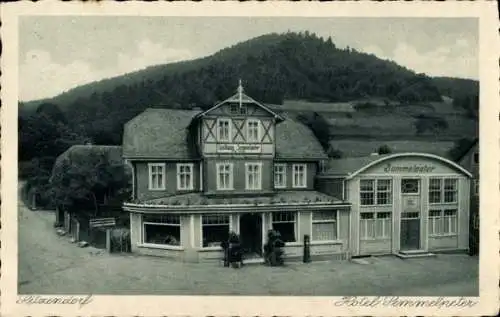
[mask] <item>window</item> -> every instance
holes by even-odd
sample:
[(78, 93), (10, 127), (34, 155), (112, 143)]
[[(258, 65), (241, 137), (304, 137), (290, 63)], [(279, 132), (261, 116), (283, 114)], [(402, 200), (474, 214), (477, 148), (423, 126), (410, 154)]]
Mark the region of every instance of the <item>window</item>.
[(457, 234), (457, 209), (447, 209), (443, 210), (429, 210), (429, 235), (432, 236), (449, 235), (453, 235)]
[(379, 179), (375, 180), (371, 179), (364, 179), (360, 181), (360, 201), (361, 205), (388, 205), (392, 204), (392, 181), (389, 179)]
[(157, 244), (162, 245), (179, 246), (181, 245), (180, 226), (180, 219), (179, 215), (143, 215), (143, 243)]
[(217, 189), (220, 190), (232, 190), (233, 188), (233, 164), (231, 163), (218, 163), (217, 165), (216, 163), (217, 173)]
[(360, 238), (363, 240), (386, 239), (390, 238), (391, 234), (391, 212), (361, 212), (360, 229)]
[(281, 239), (285, 242), (296, 242), (296, 226), (295, 213), (291, 212), (277, 212), (272, 214), (272, 226), (273, 230), (277, 231), (281, 234)]
[(180, 190), (192, 190), (193, 188), (193, 165), (194, 164), (191, 163), (187, 164), (177, 164), (177, 189)]
[(247, 123), (247, 142), (260, 142), (260, 136), (259, 121), (257, 120), (248, 120)]
[(429, 185), (429, 201), (431, 204), (444, 203), (456, 203), (458, 196), (458, 180), (451, 178), (443, 178), (445, 179), (437, 178), (431, 178)]
[(148, 163), (149, 173), (149, 189), (152, 190), (165, 190), (165, 164), (163, 163), (150, 163), (149, 165)]
[(231, 140), (230, 136), (231, 134), (231, 128), (230, 123), (232, 122), (228, 119), (218, 119), (218, 127), (217, 131), (218, 135), (218, 141), (221, 142), (230, 142)]
[(286, 164), (275, 164), (274, 167), (274, 187), (277, 188), (286, 188)]
[(293, 187), (296, 188), (303, 188), (307, 187), (306, 180), (306, 164), (293, 164)]
[(401, 182), (401, 190), (403, 194), (418, 194), (419, 192), (419, 188), (420, 180), (418, 179), (402, 179)]
[(312, 241), (332, 241), (337, 240), (337, 211), (321, 211), (317, 212), (312, 212)]
[(473, 156), (474, 164), (479, 164), (479, 153), (477, 152), (475, 152)]
[(233, 115), (237, 115), (241, 114), (242, 115), (246, 115), (247, 113), (247, 108), (245, 105), (241, 105), (237, 103), (233, 103), (231, 104), (230, 105), (230, 113)]
[(249, 190), (260, 190), (261, 188), (261, 170), (262, 164), (260, 163), (247, 163), (245, 164), (246, 168), (246, 189)]
[(202, 215), (202, 247), (219, 247), (222, 242), (227, 240), (229, 235), (230, 229), (230, 215), (221, 215), (214, 214), (212, 215)]

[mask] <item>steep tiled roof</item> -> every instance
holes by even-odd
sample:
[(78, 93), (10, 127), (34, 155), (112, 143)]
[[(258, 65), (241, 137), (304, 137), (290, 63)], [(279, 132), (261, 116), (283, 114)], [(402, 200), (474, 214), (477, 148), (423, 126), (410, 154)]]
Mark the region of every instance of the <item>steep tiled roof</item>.
[(123, 139), (123, 156), (126, 158), (154, 158), (185, 159), (194, 158), (197, 156), (191, 141), (189, 139), (189, 133), (188, 129), (192, 120), (200, 111), (190, 110), (164, 109), (148, 109), (143, 112), (125, 124)]
[(326, 159), (327, 156), (323, 148), (313, 133), (312, 130), (303, 124), (288, 117), (285, 121), (281, 122), (276, 125), (276, 159)]
[[(148, 109), (126, 123), (123, 138), (123, 157), (128, 158), (155, 158), (178, 159), (191, 159), (198, 158), (194, 145), (194, 139), (189, 129), (191, 122), (201, 111), (166, 109)], [(327, 157), (322, 147), (310, 129), (303, 124), (290, 118), (276, 124), (276, 159), (323, 159)]]

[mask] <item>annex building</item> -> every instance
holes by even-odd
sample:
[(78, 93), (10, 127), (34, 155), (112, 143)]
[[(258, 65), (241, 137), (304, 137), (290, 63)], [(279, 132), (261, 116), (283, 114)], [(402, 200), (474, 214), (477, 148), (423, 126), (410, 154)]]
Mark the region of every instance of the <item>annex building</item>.
[(469, 206), (468, 198), (470, 173), (453, 162), (433, 155), (413, 153), (350, 159), (329, 160), (318, 140), (307, 126), (291, 118), (278, 114), (245, 94), (241, 85), (236, 94), (205, 111), (194, 110), (148, 109), (125, 124), (123, 140), (123, 158), (132, 166), (133, 182), (132, 200), (123, 206), (130, 215), (132, 252), (163, 256), (189, 261), (215, 260), (223, 258), (220, 242), (226, 239), (230, 231), (238, 233), (247, 257), (261, 257), (269, 229), (278, 230), (285, 242), (285, 258), (302, 258), (305, 234), (310, 237), (310, 251), (313, 258), (343, 259), (354, 255), (398, 253), (402, 250), (426, 251), (467, 249)]

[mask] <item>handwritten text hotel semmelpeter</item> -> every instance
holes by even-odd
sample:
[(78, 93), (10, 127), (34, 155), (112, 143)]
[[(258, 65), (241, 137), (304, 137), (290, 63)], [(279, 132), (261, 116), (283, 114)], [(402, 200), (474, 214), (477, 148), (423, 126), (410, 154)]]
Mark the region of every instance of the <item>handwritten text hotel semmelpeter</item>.
[(384, 168), (384, 172), (389, 173), (396, 173), (400, 172), (413, 173), (429, 173), (433, 172), (435, 168), (434, 166), (424, 165), (399, 166), (392, 166), (391, 164), (387, 164)]

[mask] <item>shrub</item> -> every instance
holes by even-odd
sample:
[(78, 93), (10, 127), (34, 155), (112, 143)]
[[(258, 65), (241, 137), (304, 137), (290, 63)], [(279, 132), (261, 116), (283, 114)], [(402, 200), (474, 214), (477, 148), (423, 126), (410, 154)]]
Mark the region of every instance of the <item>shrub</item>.
[(130, 229), (126, 228), (113, 228), (115, 229), (111, 229), (110, 236), (111, 234), (111, 252), (131, 252), (131, 248)]

